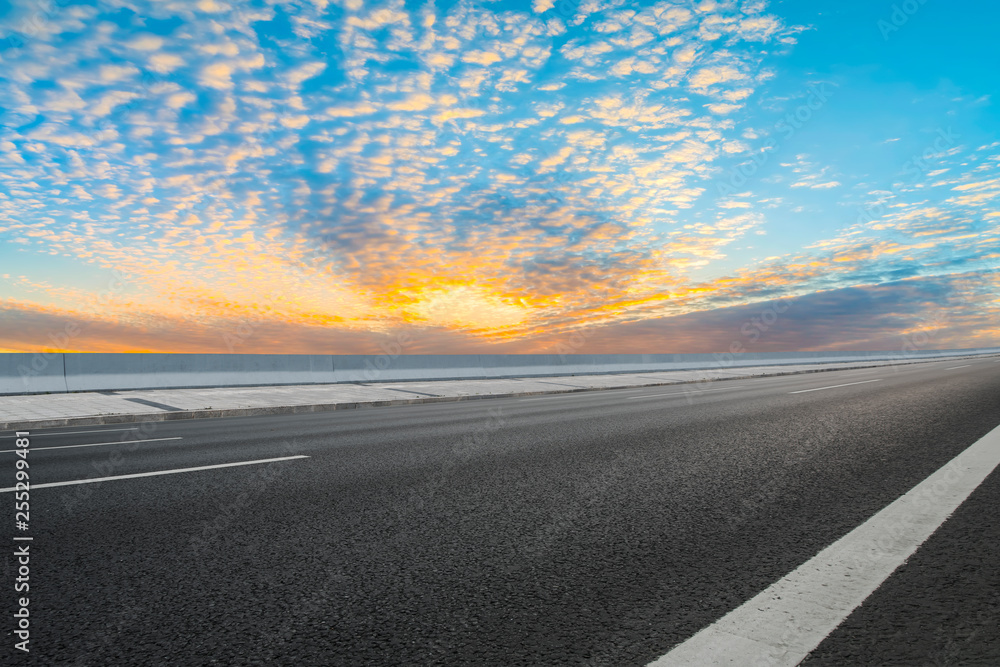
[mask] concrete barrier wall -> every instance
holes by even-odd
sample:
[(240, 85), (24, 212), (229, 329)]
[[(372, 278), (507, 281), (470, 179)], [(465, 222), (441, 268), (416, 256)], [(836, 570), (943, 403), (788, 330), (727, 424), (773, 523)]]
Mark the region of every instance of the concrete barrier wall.
[(66, 386), (67, 391), (110, 390), (132, 388), (149, 388), (325, 383), (333, 382), (333, 361), (331, 355), (167, 354), (75, 354), (65, 354)]
[(333, 359), (335, 382), (375, 382), (438, 379), (463, 379), (480, 378), (484, 376), (480, 355), (403, 355), (393, 356), (386, 355), (333, 355)]
[(917, 353), (885, 352), (799, 352), (724, 354), (570, 355), (483, 355), (339, 356), (334, 358), (336, 382), (368, 382), (549, 376), (556, 375), (624, 373), (704, 369), (721, 369), (751, 366), (862, 361), (884, 361), (968, 355), (990, 350), (971, 350), (922, 351)]
[(873, 361), (903, 361), (999, 352), (1000, 348), (954, 350), (851, 352), (792, 352), (724, 354), (568, 355), (331, 355), (147, 354), (24, 353), (0, 354), (0, 395), (161, 388), (245, 386), (497, 378), (711, 369), (722, 370), (750, 366)]
[(0, 355), (0, 394), (53, 393), (63, 393), (67, 391), (64, 361), (66, 355), (59, 353), (6, 353)]

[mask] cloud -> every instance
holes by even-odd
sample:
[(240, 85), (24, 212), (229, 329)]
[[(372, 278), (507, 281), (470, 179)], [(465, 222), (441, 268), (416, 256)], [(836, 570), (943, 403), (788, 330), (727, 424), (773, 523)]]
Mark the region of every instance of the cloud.
[(190, 104), (197, 99), (195, 95), (188, 91), (182, 91), (169, 95), (165, 101), (167, 107), (175, 109), (181, 108)]
[(147, 33), (139, 33), (132, 38), (125, 44), (131, 49), (139, 51), (157, 51), (162, 48), (164, 41), (161, 37)]
[[(995, 344), (987, 312), (996, 312), (996, 305), (988, 311), (981, 310), (987, 303), (985, 292), (972, 284), (977, 278), (971, 275), (956, 275), (937, 278), (914, 279), (839, 289), (774, 301), (764, 301), (688, 314), (603, 327), (588, 333), (585, 353), (665, 353), (669, 352), (720, 353), (720, 363), (726, 363), (730, 350), (761, 352), (797, 350), (810, 351), (875, 351), (902, 352), (904, 343), (913, 340), (916, 332), (927, 349), (964, 348)], [(763, 321), (769, 324), (761, 328), (753, 323)]]
[(234, 72), (232, 66), (224, 62), (215, 62), (203, 67), (200, 72), (199, 83), (204, 86), (221, 90), (228, 90), (233, 88), (232, 76)]
[(745, 73), (733, 65), (720, 65), (700, 69), (690, 76), (689, 80), (690, 84), (695, 91), (703, 93), (707, 92), (710, 87), (725, 83), (745, 81), (746, 77)]
[(167, 74), (185, 65), (185, 61), (177, 54), (165, 53), (157, 53), (150, 56), (147, 62), (147, 67), (154, 72), (161, 74)]
[(462, 55), (462, 59), (464, 62), (477, 64), (487, 66), (502, 60), (502, 56), (497, 53), (488, 51), (470, 51)]
[(739, 22), (736, 30), (741, 38), (750, 41), (767, 41), (777, 33), (781, 28), (781, 24), (779, 20), (772, 16), (760, 16), (747, 18)]
[[(123, 328), (93, 322), (111, 346), (177, 350), (218, 349), (217, 334), (244, 317), (260, 318), (262, 335), (247, 351), (281, 349), (279, 335), (319, 351), (324, 328), (348, 349), (391, 330), (417, 328), (430, 336), (423, 349), (534, 349), (550, 336), (581, 326), (616, 326), (808, 291), (838, 289), (854, 280), (884, 281), (919, 262), (935, 272), (962, 270), (926, 241), (941, 238), (971, 264), (996, 251), (995, 172), (960, 169), (959, 155), (944, 158), (939, 212), (903, 191), (888, 192), (880, 223), (824, 239), (800, 255), (750, 262), (750, 239), (767, 230), (782, 194), (825, 196), (858, 191), (848, 176), (796, 156), (773, 174), (786, 190), (769, 197), (711, 197), (720, 165), (754, 154), (767, 131), (750, 121), (778, 39), (790, 29), (746, 4), (701, 3), (697, 8), (580, 3), (569, 18), (547, 0), (516, 8), (462, 2), (433, 5), (380, 2), (297, 5), (288, 30), (274, 9), (176, 3), (135, 4), (137, 13), (172, 28), (121, 25), (97, 7), (70, 37), (54, 31), (37, 51), (14, 56), (0, 88), (16, 116), (3, 138), (0, 240), (28, 256), (51, 254), (73, 264), (84, 277), (119, 267), (134, 276), (129, 300), (109, 310)], [(18, 311), (71, 313), (86, 296), (62, 283), (31, 287), (34, 301)]]
[[(900, 352), (907, 341), (922, 341), (927, 350), (995, 345), (997, 305), (988, 308), (988, 292), (979, 276), (965, 274), (932, 279), (911, 279), (874, 286), (852, 287), (790, 298), (587, 328), (580, 353), (717, 353), (724, 365), (731, 350), (754, 352), (797, 350), (834, 351), (877, 350)], [(376, 335), (332, 324), (304, 325), (267, 317), (264, 311), (221, 316), (209, 324), (148, 313), (133, 322), (122, 322), (116, 317), (100, 316), (96, 308), (90, 315), (7, 300), (0, 303), (0, 348), (29, 351), (39, 349), (37, 335), (28, 332), (62, 331), (67, 318), (73, 318), (82, 333), (71, 341), (70, 349), (86, 351), (136, 351), (282, 353), (289, 345), (316, 353), (349, 354), (379, 354), (378, 342), (392, 337), (392, 329)], [(414, 343), (407, 353), (537, 353), (563, 350), (568, 333), (560, 335), (542, 334), (517, 341), (501, 339), (490, 341), (446, 327), (412, 325), (408, 328)], [(429, 302), (425, 307), (429, 314), (438, 306), (446, 318), (463, 317), (442, 303)], [(455, 306), (466, 309), (471, 303), (457, 298)], [(763, 328), (754, 322), (768, 322)]]
[(400, 111), (423, 111), (435, 104), (434, 98), (426, 94), (416, 94), (405, 100), (388, 103), (387, 108)]
[(733, 113), (741, 109), (744, 106), (740, 104), (722, 103), (714, 103), (705, 105), (711, 112), (721, 115), (725, 115)]
[(314, 61), (301, 64), (287, 71), (284, 75), (284, 80), (287, 85), (292, 88), (298, 88), (303, 82), (320, 74), (326, 69), (327, 65), (325, 62)]
[(838, 181), (816, 182), (816, 177), (810, 177), (812, 178), (802, 180), (791, 184), (791, 187), (806, 187), (814, 189), (826, 189), (838, 187), (842, 184)]
[(338, 118), (353, 117), (375, 113), (378, 109), (370, 103), (363, 102), (352, 106), (342, 107), (328, 107), (325, 111), (326, 115), (332, 118)]

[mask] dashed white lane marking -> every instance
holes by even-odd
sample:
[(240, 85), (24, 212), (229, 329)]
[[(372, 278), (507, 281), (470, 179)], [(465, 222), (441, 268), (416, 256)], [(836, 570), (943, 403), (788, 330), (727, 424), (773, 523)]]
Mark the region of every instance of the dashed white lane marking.
[(687, 395), (695, 393), (701, 393), (738, 388), (738, 386), (733, 386), (727, 387), (713, 389), (699, 390), (690, 390), (681, 392), (677, 392), (661, 394), (655, 394), (633, 397), (628, 397), (628, 400), (644, 399), (656, 397), (672, 396)]
[[(33, 430), (30, 431), (32, 438), (43, 436), (64, 435), (87, 434), (102, 433), (106, 433), (137, 430), (137, 426), (132, 428), (108, 429), (90, 431), (68, 432), (37, 432)], [(12, 434), (10, 435), (4, 435), (0, 437), (5, 437), (14, 438), (18, 436)]]
[[(98, 478), (92, 478), (59, 482), (38, 484), (31, 484), (31, 490), (45, 488), (93, 483), (156, 476), (200, 471), (224, 468), (277, 462), (308, 458), (306, 455), (294, 455), (294, 456), (230, 463), (169, 470), (140, 473)], [(15, 491), (14, 487), (9, 488), (0, 488), (0, 493)]]
[(537, 396), (528, 398), (518, 399), (520, 401), (543, 400), (558, 398), (563, 398), (577, 394), (586, 393), (584, 392), (564, 392), (556, 395), (550, 396)]
[(822, 390), (842, 387), (873, 382), (881, 381), (881, 379), (872, 379), (874, 380), (869, 380), (849, 383), (817, 388), (789, 392), (790, 394), (805, 393), (809, 392)]
[(792, 666), (799, 663), (897, 569), (939, 527), (1000, 463), (1000, 427), (997, 427), (908, 492), (855, 529), (761, 593), (653, 662), (650, 667), (746, 665)]
[[(561, 392), (555, 395), (547, 396), (535, 396), (519, 399), (517, 401), (526, 401), (545, 400), (559, 398), (564, 398), (570, 396), (578, 396), (582, 394), (589, 394), (595, 397), (606, 397), (601, 391), (590, 391), (586, 392)], [(621, 393), (636, 391), (644, 391), (647, 387), (629, 388), (624, 389), (615, 387), (610, 387), (605, 390)]]
[(968, 367), (972, 365), (973, 364), (968, 364), (966, 365), (959, 366), (948, 368), (944, 369), (946, 370), (951, 370)]
[[(42, 447), (31, 447), (30, 451), (56, 450), (63, 449), (115, 445), (123, 445), (137, 443), (177, 440), (184, 439), (181, 437), (167, 437), (163, 438), (155, 438), (138, 440), (118, 441), (98, 443), (81, 444), (60, 446)], [(21, 450), (0, 450), (0, 453), (13, 453)]]

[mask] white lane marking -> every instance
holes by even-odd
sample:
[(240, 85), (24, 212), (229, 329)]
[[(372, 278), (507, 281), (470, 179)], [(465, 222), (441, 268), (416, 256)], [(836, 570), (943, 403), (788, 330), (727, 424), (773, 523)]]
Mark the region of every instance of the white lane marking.
[(849, 383), (830, 386), (811, 389), (794, 391), (789, 393), (791, 394), (804, 393), (821, 390), (836, 388), (854, 385), (874, 382), (881, 381), (881, 379), (872, 379), (874, 380), (869, 380)]
[[(82, 444), (61, 446), (43, 447), (31, 447), (30, 451), (56, 450), (61, 449), (99, 446), (118, 445), (122, 445), (136, 443), (175, 440), (184, 439), (181, 437), (166, 437), (164, 438), (156, 438), (137, 440), (116, 441), (110, 442)], [(0, 453), (10, 453), (20, 451), (21, 450), (0, 450)]]
[(959, 366), (948, 368), (944, 369), (946, 370), (951, 370), (968, 367), (972, 365), (973, 364), (968, 364), (966, 365)]
[[(248, 461), (178, 469), (131, 474), (99, 478), (92, 478), (59, 482), (38, 484), (32, 484), (31, 489), (47, 488), (74, 485), (156, 476), (241, 466), (243, 466), (308, 458), (311, 458), (305, 455), (294, 455), (294, 456)], [(0, 488), (0, 493), (15, 491), (11, 488)]]
[(985, 479), (1000, 462), (1000, 427), (997, 427), (908, 492), (770, 587), (652, 663), (649, 667), (712, 666), (744, 664), (797, 665), (839, 625), (933, 533)]
[(695, 393), (701, 393), (731, 389), (742, 387), (742, 386), (735, 386), (703, 390), (693, 390), (663, 394), (655, 394), (636, 397), (628, 397), (628, 400), (642, 399), (655, 397), (672, 396), (685, 395)]
[(539, 396), (521, 399), (517, 399), (520, 401), (538, 400), (542, 400), (558, 398), (563, 398), (569, 396), (573, 394), (582, 393), (586, 392), (565, 392), (557, 395), (551, 396)]
[(610, 391), (626, 392), (631, 391), (640, 391), (646, 389), (645, 387), (631, 388), (608, 387), (597, 391), (561, 392), (555, 395), (547, 396), (534, 396), (526, 398), (518, 399), (519, 402), (528, 401), (553, 399), (558, 398), (562, 398), (573, 395), (586, 394), (594, 393), (597, 397), (601, 396), (600, 392), (605, 390)]
[[(109, 429), (91, 431), (71, 432), (44, 432), (46, 433), (31, 431), (31, 438), (35, 437), (57, 435), (85, 434), (118, 432), (123, 431), (133, 431), (138, 429), (134, 427), (133, 428)], [(17, 435), (4, 435), (0, 437), (15, 438)]]

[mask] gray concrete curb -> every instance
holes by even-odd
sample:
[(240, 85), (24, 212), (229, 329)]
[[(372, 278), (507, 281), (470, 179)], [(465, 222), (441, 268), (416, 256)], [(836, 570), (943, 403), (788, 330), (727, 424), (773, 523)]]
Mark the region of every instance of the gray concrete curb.
[[(0, 430), (29, 430), (33, 428), (47, 428), (90, 425), (102, 425), (229, 417), (242, 417), (309, 413), (431, 403), (455, 402), (486, 399), (497, 399), (541, 395), (563, 394), (649, 387), (674, 386), (762, 377), (773, 377), (845, 370), (852, 370), (885, 366), (897, 366), (944, 361), (938, 358), (891, 364), (863, 365), (833, 368), (825, 368), (697, 380), (637, 384), (614, 387), (590, 387), (561, 390), (434, 397), (358, 402), (330, 403), (252, 408), (209, 409), (151, 413), (112, 414), (0, 423)], [(966, 357), (947, 358), (954, 361), (998, 355), (989, 354)]]

